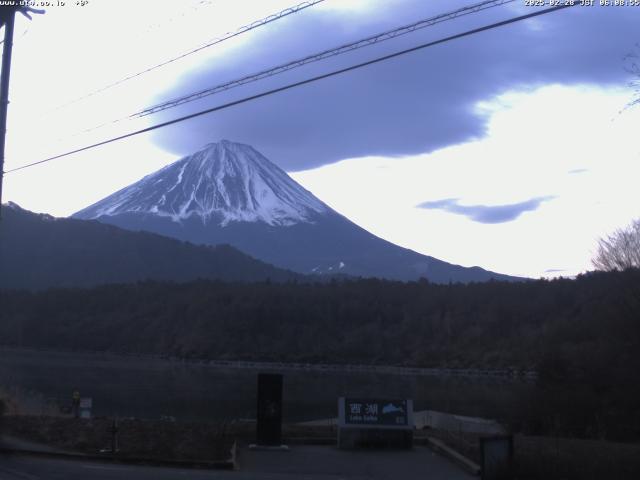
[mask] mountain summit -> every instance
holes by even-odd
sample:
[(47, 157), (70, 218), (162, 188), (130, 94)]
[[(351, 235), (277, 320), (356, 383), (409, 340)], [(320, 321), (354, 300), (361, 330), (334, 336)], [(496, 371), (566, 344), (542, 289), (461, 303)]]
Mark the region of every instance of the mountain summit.
[(254, 257), (281, 267), (307, 274), (339, 273), (348, 275), (406, 280), (414, 280), (423, 277), (436, 282), (463, 282), (513, 278), (476, 267), (468, 268), (448, 263), (395, 245), (371, 234), (333, 210), (293, 180), (283, 171), (251, 146), (223, 140), (215, 143), (162, 169), (76, 213), (74, 217), (87, 220), (93, 219), (131, 230), (144, 230), (199, 244), (230, 244)]
[(119, 191), (99, 202), (75, 214), (77, 218), (88, 219), (134, 212), (140, 214), (151, 214), (179, 221), (192, 217), (200, 218), (204, 224), (212, 222), (224, 226), (233, 221), (252, 222), (260, 221), (273, 226), (285, 226), (308, 221), (316, 214), (324, 213), (329, 210), (327, 206), (294, 181), (282, 170), (249, 145), (223, 141), (207, 145), (203, 149), (166, 167)]

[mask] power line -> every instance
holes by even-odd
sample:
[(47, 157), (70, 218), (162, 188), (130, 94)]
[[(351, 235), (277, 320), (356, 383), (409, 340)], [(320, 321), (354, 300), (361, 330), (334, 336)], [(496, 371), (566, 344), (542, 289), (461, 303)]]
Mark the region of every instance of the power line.
[[(175, 14), (168, 18), (163, 21), (159, 21), (148, 25), (140, 34), (145, 34), (149, 32), (163, 27), (174, 22), (177, 18), (183, 19), (187, 16), (198, 12), (202, 8), (206, 6), (211, 6), (214, 2), (211, 0), (201, 0), (195, 5), (191, 5), (181, 9)], [(189, 0), (192, 2), (195, 0)]]
[(286, 72), (303, 66), (382, 42), (440, 23), (516, 1), (517, 0), (486, 0), (479, 3), (463, 7), (454, 11), (423, 19), (408, 25), (406, 25), (317, 53), (246, 76), (223, 83), (218, 85), (149, 107), (135, 113), (99, 124), (79, 132), (73, 136), (85, 133), (89, 133), (107, 126), (116, 124), (126, 120), (136, 119), (222, 92)]
[(11, 173), (58, 159), (107, 144), (182, 122), (187, 120), (235, 106), (311, 83), (375, 64), (426, 48), (514, 23), (575, 6), (580, 4), (576, 3), (552, 7), (487, 25), (416, 46), (386, 55), (364, 62), (290, 84), (253, 95), (168, 121), (115, 137), (83, 147), (11, 169), (3, 173)]
[(75, 99), (58, 107), (53, 110), (64, 108), (101, 93), (121, 84), (179, 60), (213, 46), (257, 28), (268, 24), (322, 2), (326, 0), (309, 0), (283, 10), (241, 27), (234, 32), (229, 32), (195, 48), (170, 59), (137, 72), (129, 75), (123, 78)]
[(425, 19), (346, 44), (317, 53), (231, 81), (161, 103), (132, 114), (128, 118), (137, 118), (145, 116), (227, 90), (282, 73), (312, 63), (402, 36), (440, 23), (495, 7), (514, 2), (516, 0), (488, 0), (461, 8), (457, 10)]

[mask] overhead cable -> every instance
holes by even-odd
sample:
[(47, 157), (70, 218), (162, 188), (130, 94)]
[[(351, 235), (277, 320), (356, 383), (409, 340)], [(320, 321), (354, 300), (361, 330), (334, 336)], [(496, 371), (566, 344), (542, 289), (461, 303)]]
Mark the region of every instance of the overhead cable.
[(129, 116), (129, 118), (138, 118), (193, 101), (233, 88), (286, 72), (299, 67), (328, 58), (336, 56), (408, 34), (412, 32), (463, 16), (517, 1), (515, 0), (489, 0), (461, 8), (451, 12), (441, 14), (371, 36), (363, 39), (326, 50), (255, 73), (170, 100), (147, 108)]
[(126, 76), (118, 80), (108, 84), (87, 94), (70, 101), (56, 108), (55, 110), (74, 104), (103, 92), (133, 79), (194, 54), (208, 48), (245, 33), (273, 22), (290, 15), (301, 11), (326, 0), (309, 0), (283, 10), (243, 26), (232, 32), (228, 32), (199, 46), (167, 60)]
[(515, 17), (449, 36), (367, 61), (327, 73), (289, 84), (197, 112), (131, 132), (86, 146), (30, 163), (8, 170), (3, 173), (11, 173), (42, 164), (104, 145), (135, 136), (218, 111), (222, 110), (311, 83), (375, 64), (430, 47), (504, 26), (578, 5), (578, 3), (552, 7)]

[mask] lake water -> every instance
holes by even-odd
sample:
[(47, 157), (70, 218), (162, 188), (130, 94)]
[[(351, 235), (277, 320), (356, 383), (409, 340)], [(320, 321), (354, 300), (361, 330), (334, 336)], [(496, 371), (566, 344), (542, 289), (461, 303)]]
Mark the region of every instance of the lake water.
[[(12, 392), (33, 410), (46, 401), (60, 405), (70, 405), (72, 392), (77, 389), (83, 397), (92, 397), (94, 416), (118, 415), (122, 417), (155, 418), (172, 416), (179, 420), (213, 420), (255, 418), (257, 369), (226, 368), (176, 361), (102, 354), (83, 354), (6, 349), (0, 349), (0, 388), (6, 392)], [(502, 419), (534, 386), (522, 382), (491, 378), (466, 378), (439, 376), (416, 376), (353, 372), (345, 373), (310, 371), (284, 371), (284, 403), (283, 412), (285, 421), (303, 421), (337, 416), (337, 397), (344, 396), (374, 398), (413, 398), (415, 410), (429, 409), (468, 415)]]

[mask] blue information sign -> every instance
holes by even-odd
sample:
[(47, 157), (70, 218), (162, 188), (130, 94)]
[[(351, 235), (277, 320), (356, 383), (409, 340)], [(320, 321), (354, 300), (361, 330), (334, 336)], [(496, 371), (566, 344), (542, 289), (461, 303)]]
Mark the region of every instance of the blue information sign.
[(344, 419), (345, 425), (395, 426), (408, 426), (409, 422), (409, 417), (407, 400), (377, 400), (367, 399), (345, 398), (344, 411)]

